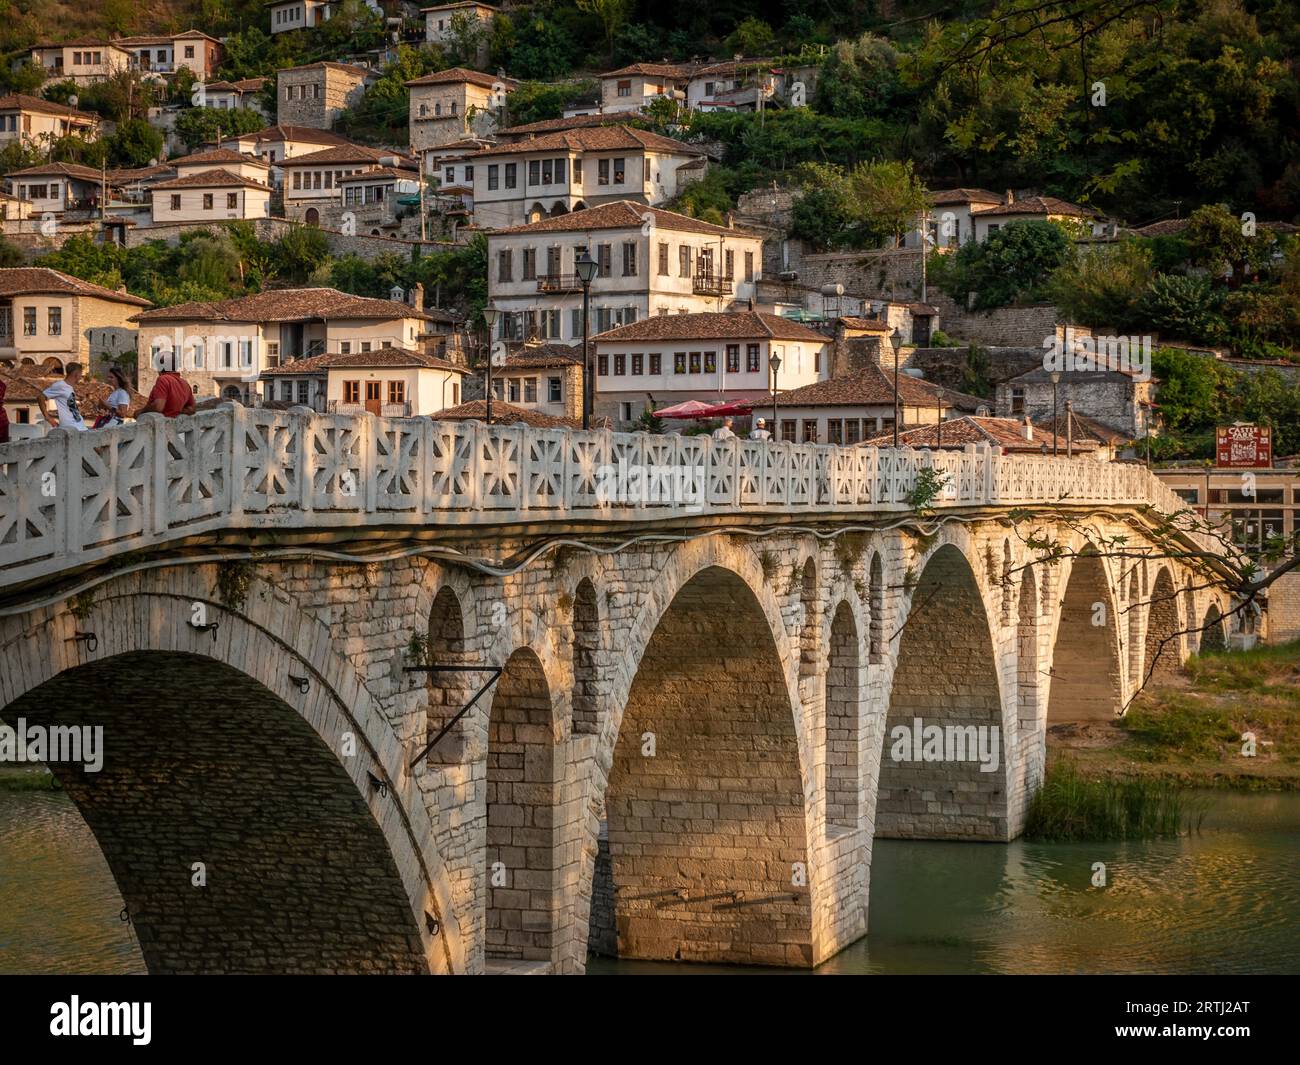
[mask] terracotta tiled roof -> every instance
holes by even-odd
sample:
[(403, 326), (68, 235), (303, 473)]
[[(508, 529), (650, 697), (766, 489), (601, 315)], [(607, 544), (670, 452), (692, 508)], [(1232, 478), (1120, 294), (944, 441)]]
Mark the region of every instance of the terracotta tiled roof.
[(277, 165), (283, 168), (288, 168), (336, 163), (370, 163), (378, 166), (381, 160), (393, 158), (401, 162), (410, 163), (410, 168), (415, 170), (416, 162), (403, 154), (392, 150), (377, 149), (349, 143), (344, 143), (280, 161)]
[(107, 171), (107, 180), (113, 184), (124, 184), (153, 178), (174, 176), (174, 170), (170, 165), (160, 164), (155, 166), (135, 168), (126, 168)]
[(88, 122), (98, 122), (98, 116), (65, 105), (19, 93), (15, 93), (0, 97), (0, 111), (18, 110), (50, 114), (81, 119)]
[(8, 297), (39, 294), (64, 294), (91, 297), (143, 307), (152, 307), (149, 301), (136, 296), (102, 287), (50, 268), (41, 267), (0, 268), (0, 297)]
[(774, 62), (773, 57), (762, 57), (747, 59), (742, 57), (739, 61), (734, 59), (708, 64), (694, 69), (691, 73), (692, 79), (713, 76), (733, 76), (738, 71), (747, 72), (772, 66)]
[(57, 42), (44, 42), (32, 45), (30, 50), (39, 49), (62, 48), (70, 47), (118, 48), (118, 42), (110, 42), (90, 35)]
[(277, 124), (260, 130), (222, 138), (227, 141), (242, 141), (246, 140), (263, 141), (300, 141), (313, 144), (334, 145), (350, 143), (344, 137), (326, 130), (291, 125)]
[(737, 228), (733, 229), (716, 225), (694, 218), (627, 200), (620, 200), (563, 215), (545, 218), (528, 224), (496, 230), (496, 234), (518, 234), (548, 232), (581, 232), (610, 229), (640, 228), (644, 223), (644, 216), (650, 214), (657, 228), (672, 231), (702, 233), (722, 236), (755, 237), (759, 235)]
[(692, 69), (688, 66), (673, 64), (635, 63), (597, 76), (602, 79), (606, 79), (639, 75), (655, 77), (680, 78), (684, 79), (690, 77)]
[(337, 180), (336, 184), (373, 181), (379, 178), (388, 178), (410, 180), (418, 180), (419, 176), (417, 171), (410, 169), (402, 169), (391, 167), (375, 167), (346, 175)]
[(1097, 212), (1054, 197), (1033, 196), (1020, 199), (980, 212), (980, 217), (1026, 214), (1081, 217), (1090, 218), (1097, 217)]
[(159, 191), (186, 188), (221, 188), (237, 186), (246, 187), (270, 191), (270, 186), (221, 168), (214, 168), (152, 185), (152, 190)]
[(1004, 196), (980, 188), (954, 188), (956, 189), (935, 190), (928, 193), (929, 202), (933, 205), (946, 205), (972, 203), (982, 203), (998, 205), (1003, 202)]
[(479, 0), (459, 0), (459, 2), (423, 7), (419, 9), (421, 13), (436, 11), (448, 10), (465, 7), (473, 7), (484, 8), (493, 11), (500, 10), (496, 6), (489, 4), (477, 2)]
[[(873, 362), (855, 372), (826, 379), (781, 394), (781, 405), (793, 407), (814, 406), (889, 406), (894, 403), (894, 375), (884, 370), (878, 363)], [(935, 407), (937, 401), (948, 407), (973, 410), (989, 402), (901, 373), (897, 384), (901, 403), (913, 406)]]
[(101, 171), (76, 164), (58, 162), (45, 164), (9, 172), (5, 178), (24, 177), (57, 176), (98, 183), (102, 179)]
[(386, 346), (370, 352), (357, 352), (346, 354), (330, 353), (297, 360), (261, 371), (263, 375), (278, 376), (294, 376), (322, 375), (333, 369), (422, 368), (439, 369), (464, 374), (472, 372), (465, 367), (445, 359), (402, 348)]
[(260, 160), (231, 149), (223, 148), (216, 148), (195, 153), (176, 159), (169, 159), (167, 165), (171, 167), (202, 165), (217, 166), (227, 163), (255, 165), (268, 170), (269, 166)]
[(428, 319), (429, 315), (405, 303), (353, 295), (330, 288), (317, 287), (274, 290), (222, 301), (185, 303), (144, 312), (136, 317), (137, 321), (190, 320), (252, 322), (288, 322), (319, 318), (338, 319), (394, 319), (402, 317)]
[(846, 329), (881, 333), (889, 333), (890, 329), (887, 322), (881, 319), (872, 319), (853, 316), (841, 316), (837, 321), (843, 324)]
[(625, 112), (592, 114), (543, 120), (500, 129), (496, 131), (496, 136), (500, 138), (550, 133), (574, 129), (615, 125), (625, 125), (641, 116), (639, 112)]
[(215, 43), (220, 43), (218, 39), (207, 34), (194, 28), (175, 35), (175, 39), (192, 39), (201, 38), (209, 40)]
[(257, 77), (234, 81), (214, 81), (206, 83), (206, 90), (212, 92), (231, 92), (248, 93), (260, 91), (268, 80), (264, 77)]
[(616, 125), (599, 125), (587, 128), (567, 129), (485, 149), (478, 154), (484, 156), (538, 152), (576, 151), (641, 150), (697, 156), (705, 154), (701, 148), (646, 130), (624, 124)]
[(823, 344), (830, 343), (827, 337), (801, 324), (771, 313), (751, 311), (701, 312), (682, 314), (651, 315), (637, 322), (615, 328), (597, 335), (594, 340), (607, 343), (670, 340), (713, 340), (769, 338)]
[[(1062, 372), (1061, 383), (1095, 381), (1105, 379), (1123, 380), (1136, 378), (1136, 371), (1122, 370), (1099, 369), (1097, 370), (1071, 370)], [(1009, 379), (1008, 383), (1026, 382), (1033, 383), (1050, 382), (1050, 371), (1040, 366), (1031, 370)], [(1105, 359), (1104, 355), (1097, 358)]]
[[(537, 411), (519, 407), (494, 398), (492, 405), (493, 425), (523, 424), (536, 428), (581, 428), (580, 419), (555, 417)], [(431, 416), (436, 421), (486, 421), (486, 400), (479, 399), (470, 401), (442, 410)]]
[(574, 365), (582, 365), (582, 356), (580, 348), (561, 344), (545, 344), (522, 348), (507, 357), (505, 369), (535, 369), (558, 368)]
[(345, 73), (367, 77), (378, 76), (379, 72), (371, 68), (332, 61), (319, 61), (314, 63), (293, 67), (279, 69), (278, 74), (294, 73), (299, 71), (316, 70), (333, 70)]
[(1052, 416), (1048, 415), (1034, 421), (1033, 425), (1047, 433), (1057, 432), (1063, 441), (1066, 437), (1068, 426), (1075, 442), (1086, 441), (1111, 445), (1125, 443), (1131, 438), (1128, 434), (1110, 427), (1094, 419), (1072, 411), (1068, 413), (1061, 411), (1057, 420), (1058, 424), (1054, 426)]
[(119, 47), (139, 47), (169, 44), (173, 41), (173, 37), (162, 35), (149, 36), (145, 35), (136, 35), (117, 38), (112, 42)]
[[(971, 443), (984, 443), (1000, 447), (1008, 451), (1041, 454), (1044, 448), (1050, 452), (1053, 446), (1053, 436), (1049, 432), (1034, 430), (1032, 440), (1026, 440), (1023, 435), (1024, 423), (1014, 419), (965, 416), (942, 423), (942, 430), (932, 423), (899, 431), (899, 445), (916, 448), (934, 447), (938, 445), (941, 436), (943, 449), (960, 449)], [(891, 446), (893, 434), (891, 430), (863, 441), (862, 446)], [(1064, 452), (1067, 442), (1062, 438), (1056, 438), (1059, 451)], [(1075, 446), (1079, 450), (1092, 450), (1081, 444)]]
[(509, 88), (515, 88), (520, 82), (509, 78), (501, 78), (463, 67), (454, 67), (449, 69), (428, 74), (405, 82), (405, 87), (414, 87), (443, 84), (468, 83), (491, 89), (499, 83)]

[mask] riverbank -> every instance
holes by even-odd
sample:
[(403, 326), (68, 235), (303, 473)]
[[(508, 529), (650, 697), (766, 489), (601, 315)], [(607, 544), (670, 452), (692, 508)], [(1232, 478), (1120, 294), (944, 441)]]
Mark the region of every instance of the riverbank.
[(42, 765), (17, 765), (0, 763), (0, 792), (55, 791), (61, 790), (58, 780)]
[(1300, 790), (1300, 641), (1243, 652), (1218, 652), (1192, 658), (1183, 673), (1151, 683), (1120, 721), (1049, 727), (1047, 740), (1049, 762), (1068, 757), (1083, 774), (1123, 778), (1153, 778), (1192, 788), (1225, 788), (1239, 790)]

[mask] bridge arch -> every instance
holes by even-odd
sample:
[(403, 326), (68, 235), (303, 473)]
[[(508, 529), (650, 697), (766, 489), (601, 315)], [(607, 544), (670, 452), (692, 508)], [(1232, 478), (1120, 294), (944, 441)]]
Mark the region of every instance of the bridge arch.
[(1200, 650), (1204, 652), (1225, 650), (1227, 646), (1227, 639), (1221, 611), (1217, 603), (1211, 602), (1207, 608), (1202, 623)]
[(1138, 680), (1138, 689), (1148, 679), (1176, 671), (1181, 663), (1181, 629), (1178, 596), (1169, 566), (1160, 566), (1152, 585), (1147, 607), (1147, 619), (1145, 649), (1145, 668)]
[(1046, 725), (1095, 720), (1114, 720), (1123, 710), (1123, 678), (1120, 661), (1118, 612), (1104, 560), (1091, 545), (1082, 544), (1068, 561), (1061, 562), (1064, 590), (1058, 611), (1050, 664)]
[[(1016, 744), (1014, 712), (1004, 713), (993, 632), (978, 578), (965, 552), (971, 545), (946, 542), (930, 549), (914, 585), (908, 591), (908, 611), (900, 627), (882, 747), (875, 824), (876, 837), (1008, 839), (1008, 801), (1009, 766)], [(996, 745), (996, 761), (986, 759), (992, 770), (983, 772), (978, 756), (981, 740), (987, 753)], [(991, 579), (996, 588), (996, 568)]]
[(862, 766), (862, 694), (864, 686), (863, 660), (860, 647), (859, 626), (853, 608), (847, 600), (841, 599), (830, 617), (827, 645), (827, 663), (824, 700), (825, 729), (824, 746), (826, 763), (825, 782), (827, 831), (853, 830), (858, 827), (861, 810)]
[[(406, 750), (349, 662), (333, 653), (328, 628), (258, 579), (238, 610), (212, 599), (215, 573), (211, 566), (120, 576), (98, 587), (88, 613), (78, 621), (61, 605), (0, 621), (0, 658), (10, 665), (0, 677), (0, 704), (4, 718), (104, 726), (105, 766), (99, 775), (51, 764), (94, 832), (134, 921), (147, 967), (153, 972), (454, 972), (466, 968), (459, 922), (430, 821), (406, 764)], [(201, 604), (217, 629), (203, 632), (190, 625), (194, 604)], [(191, 886), (195, 861), (204, 863), (208, 887)], [(97, 646), (72, 640), (77, 631), (96, 633)]]

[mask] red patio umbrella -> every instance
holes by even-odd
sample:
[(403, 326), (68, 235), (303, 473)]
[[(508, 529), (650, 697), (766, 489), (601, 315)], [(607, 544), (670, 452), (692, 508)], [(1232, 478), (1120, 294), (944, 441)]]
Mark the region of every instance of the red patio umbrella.
[(692, 419), (709, 416), (705, 413), (710, 409), (710, 405), (696, 400), (690, 400), (682, 403), (664, 408), (653, 412), (654, 417), (674, 419)]

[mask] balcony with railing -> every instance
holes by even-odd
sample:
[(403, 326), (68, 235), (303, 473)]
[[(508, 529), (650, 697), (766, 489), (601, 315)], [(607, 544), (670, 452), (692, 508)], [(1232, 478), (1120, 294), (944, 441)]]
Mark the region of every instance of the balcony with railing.
[(551, 273), (537, 276), (537, 289), (539, 293), (549, 293), (553, 294), (581, 292), (583, 288), (582, 282), (576, 273)]
[(699, 296), (713, 296), (718, 297), (732, 295), (734, 288), (733, 284), (734, 278), (730, 275), (723, 275), (710, 272), (697, 272), (692, 279), (692, 293)]

